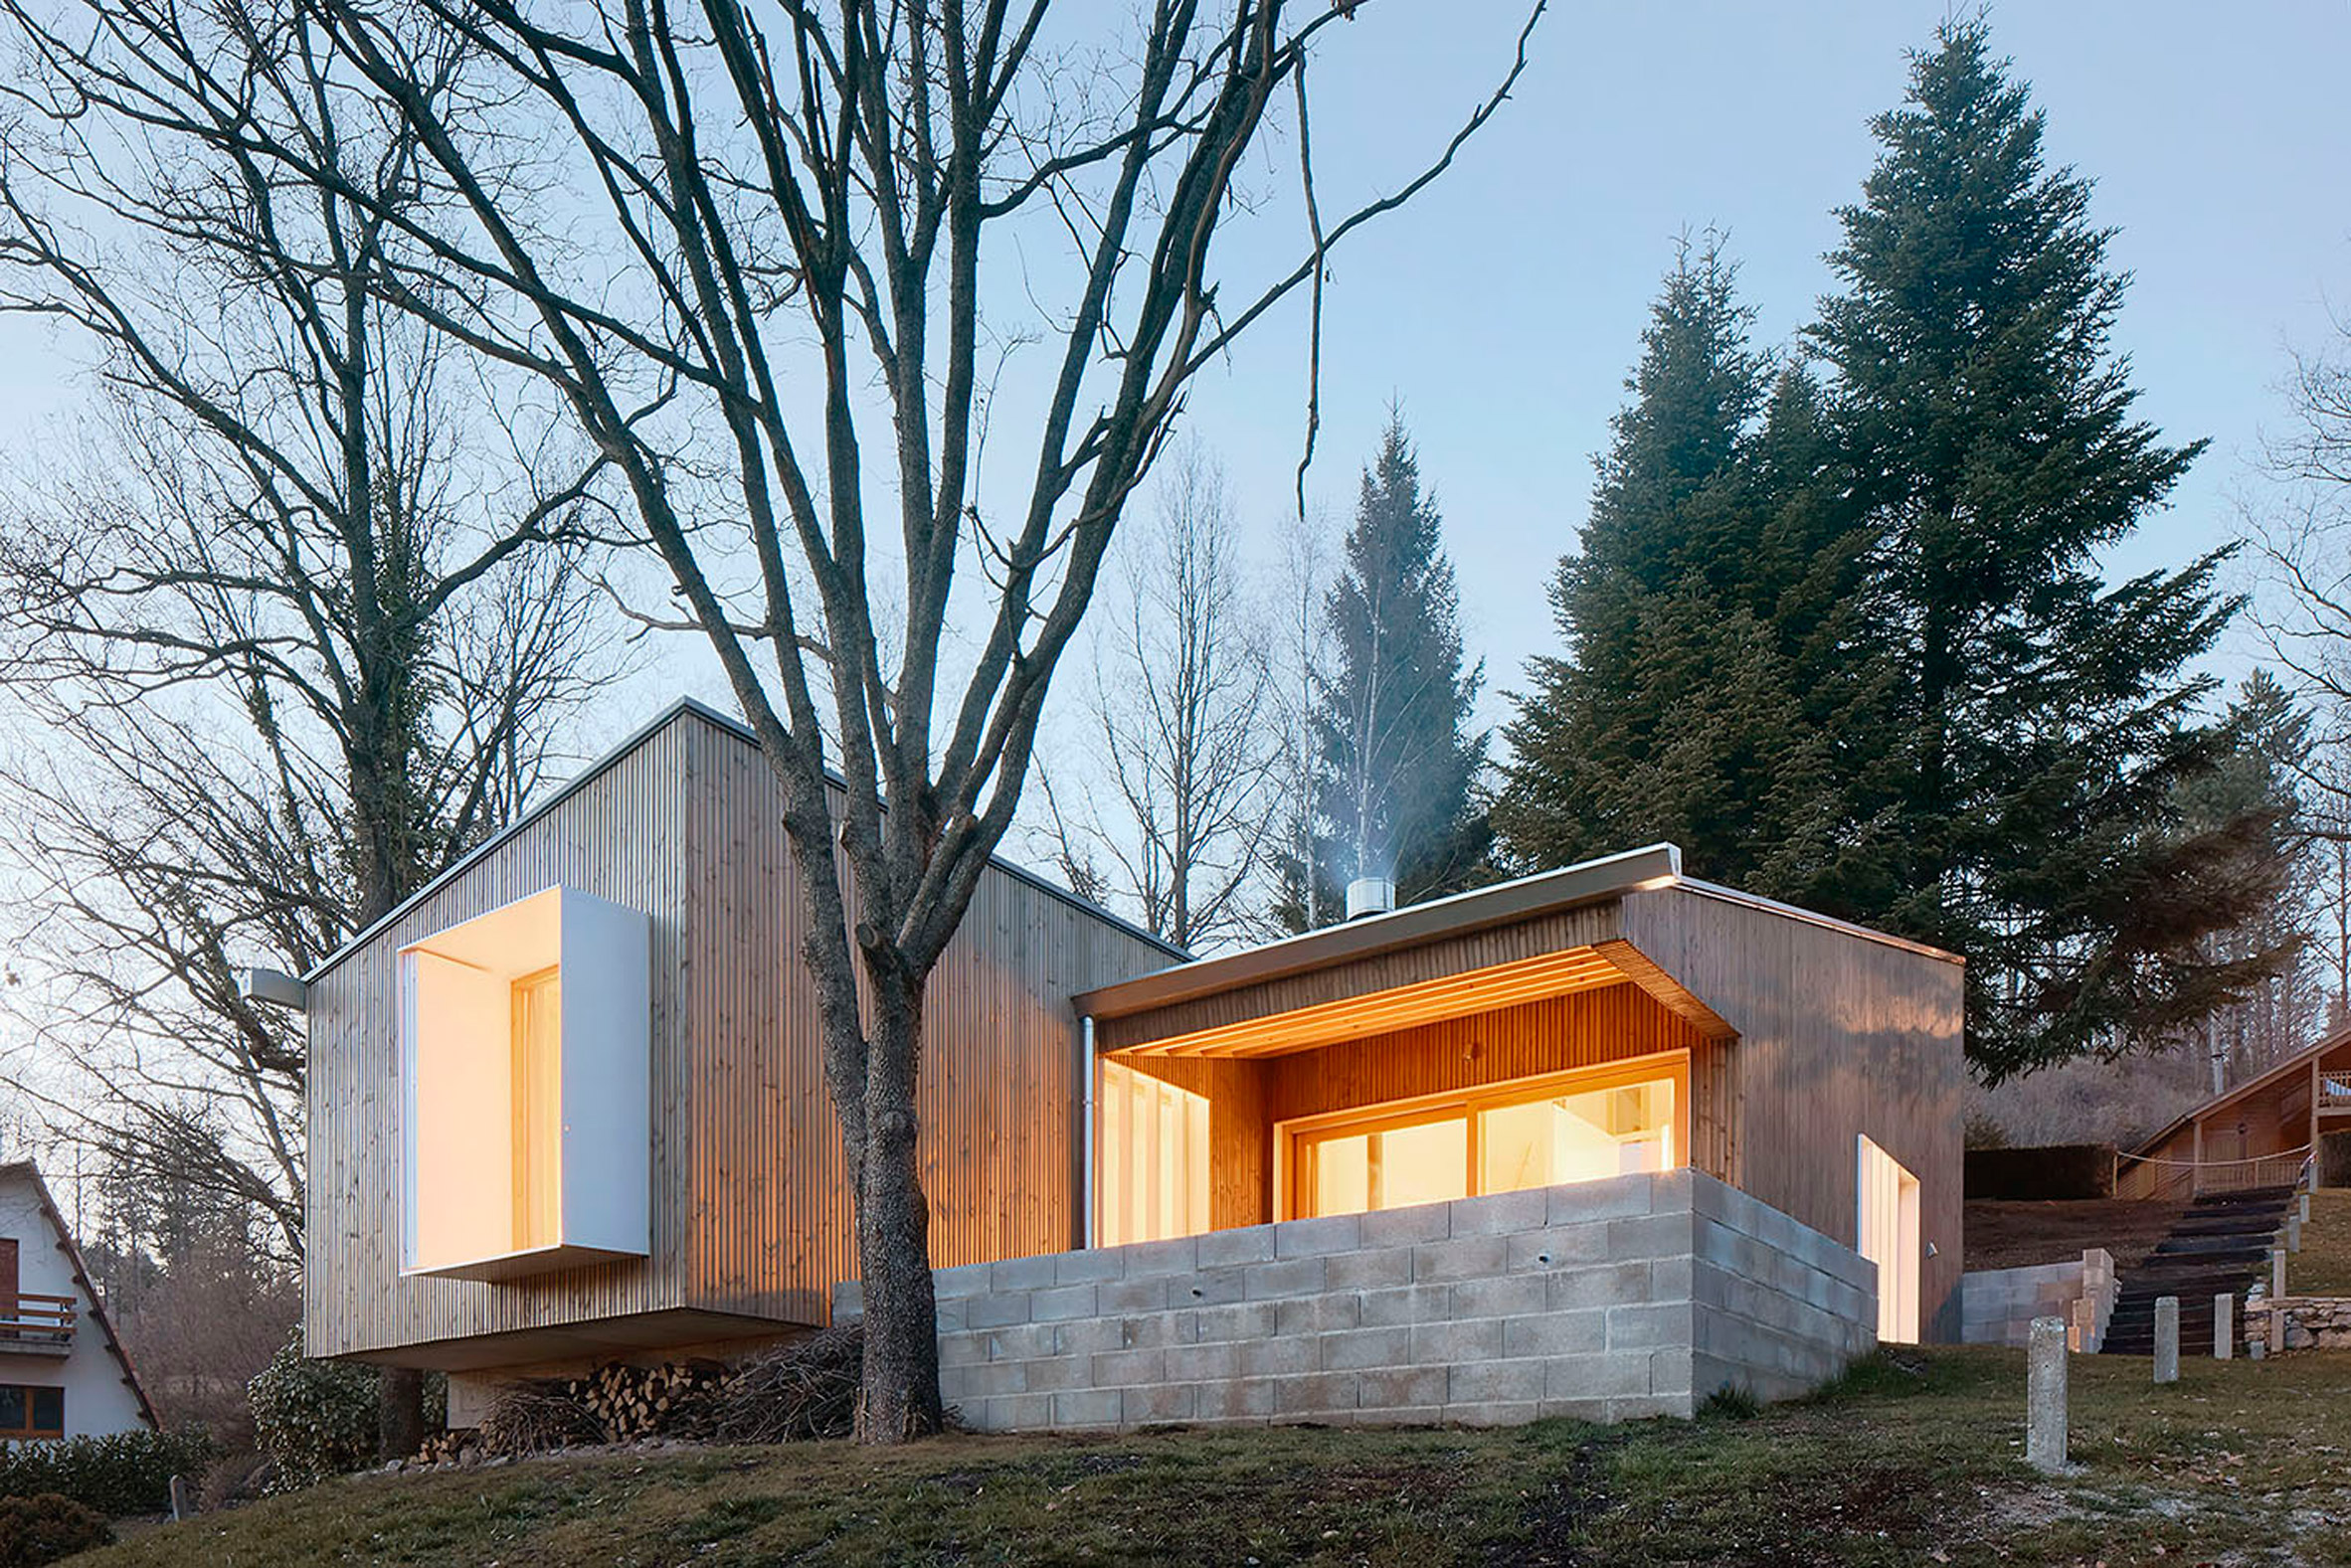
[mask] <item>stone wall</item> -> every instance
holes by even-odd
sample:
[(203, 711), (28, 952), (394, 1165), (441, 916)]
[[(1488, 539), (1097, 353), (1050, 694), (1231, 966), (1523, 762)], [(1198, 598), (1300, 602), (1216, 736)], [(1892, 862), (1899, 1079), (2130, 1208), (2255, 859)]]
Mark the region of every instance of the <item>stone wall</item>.
[[(943, 1392), (980, 1430), (1114, 1429), (1165, 1423), (1515, 1423), (1556, 1414), (1599, 1420), (1688, 1414), (1714, 1391), (1733, 1385), (1769, 1401), (1811, 1390), (1875, 1344), (1875, 1265), (1713, 1177), (1682, 1170), (1393, 1210), (1223, 1230), (1183, 1239), (973, 1265), (937, 1273)], [(860, 1294), (853, 1283), (836, 1291), (835, 1319), (856, 1314)]]
[(2255, 1342), (2269, 1343), (2271, 1312), (2282, 1311), (2285, 1317), (2284, 1350), (2315, 1349), (2335, 1350), (2351, 1348), (2351, 1298), (2287, 1298), (2252, 1297), (2245, 1302), (2241, 1322), (2242, 1350), (2249, 1350)]
[(2117, 1287), (2111, 1256), (2104, 1249), (2088, 1249), (2079, 1259), (2038, 1266), (1968, 1272), (1960, 1280), (1962, 1342), (2022, 1346), (2029, 1342), (2031, 1321), (2038, 1316), (2056, 1315), (2068, 1323), (2070, 1336), (2076, 1331), (2076, 1303), (2086, 1300), (2092, 1303), (2090, 1343), (2074, 1347), (2095, 1352), (2111, 1312)]

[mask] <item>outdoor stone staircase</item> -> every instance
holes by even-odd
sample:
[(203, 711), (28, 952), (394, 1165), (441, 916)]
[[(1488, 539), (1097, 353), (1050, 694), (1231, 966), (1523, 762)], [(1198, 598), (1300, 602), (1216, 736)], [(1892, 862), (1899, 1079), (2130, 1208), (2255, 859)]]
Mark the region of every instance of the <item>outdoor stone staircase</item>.
[(2120, 1274), (2117, 1299), (2100, 1349), (2102, 1354), (2152, 1355), (2154, 1306), (2158, 1298), (2171, 1295), (2180, 1301), (2180, 1342), (2183, 1354), (2210, 1354), (2215, 1297), (2227, 1293), (2242, 1301), (2248, 1287), (2262, 1277), (2296, 1189), (2278, 1186), (2200, 1196), (2144, 1261)]

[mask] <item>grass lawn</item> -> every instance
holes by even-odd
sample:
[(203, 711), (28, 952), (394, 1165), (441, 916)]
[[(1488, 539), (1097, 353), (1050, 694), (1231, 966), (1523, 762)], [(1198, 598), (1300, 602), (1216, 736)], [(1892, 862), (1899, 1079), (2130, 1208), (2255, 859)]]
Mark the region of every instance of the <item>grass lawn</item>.
[(1879, 1357), (1815, 1400), (1756, 1413), (1601, 1428), (1557, 1421), (1510, 1431), (1179, 1430), (1102, 1439), (957, 1437), (890, 1453), (833, 1444), (542, 1459), (499, 1469), (352, 1479), (302, 1494), (160, 1529), (75, 1562), (95, 1568), (212, 1563), (248, 1568), (322, 1563), (568, 1565), (1139, 1563), (1513, 1564), (2351, 1563), (2351, 1355), (2305, 1353), (2267, 1363), (2188, 1361), (2177, 1387), (2154, 1389), (2145, 1360), (2089, 1358), (2073, 1363), (2077, 1476), (2047, 1483), (2021, 1467), (2022, 1357), (2017, 1351), (1941, 1348)]
[(2351, 1296), (2351, 1188), (2325, 1188), (2311, 1193), (2311, 1221), (2303, 1230), (2302, 1251), (2286, 1256), (2286, 1281), (2289, 1296)]

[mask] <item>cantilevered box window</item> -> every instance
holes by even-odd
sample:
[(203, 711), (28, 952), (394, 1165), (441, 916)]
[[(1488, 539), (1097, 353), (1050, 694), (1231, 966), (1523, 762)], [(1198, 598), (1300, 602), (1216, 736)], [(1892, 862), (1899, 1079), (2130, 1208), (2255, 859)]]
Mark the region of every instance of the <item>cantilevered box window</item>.
[(648, 1114), (649, 923), (641, 913), (558, 886), (448, 929), (402, 950), (403, 1270), (410, 1274), (500, 1281), (586, 1264), (645, 1256), (648, 1249), (649, 1122)]

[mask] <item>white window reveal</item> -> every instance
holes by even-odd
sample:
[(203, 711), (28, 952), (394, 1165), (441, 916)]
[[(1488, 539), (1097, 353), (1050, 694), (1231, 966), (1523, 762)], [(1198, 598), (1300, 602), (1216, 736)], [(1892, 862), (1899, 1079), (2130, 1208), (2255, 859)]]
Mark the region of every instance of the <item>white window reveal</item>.
[(1920, 1221), (1920, 1185), (1914, 1175), (1864, 1133), (1857, 1141), (1857, 1251), (1879, 1267), (1879, 1339), (1886, 1343), (1916, 1343), (1920, 1337), (1920, 1291), (1923, 1257)]
[(435, 934), (400, 952), (404, 1200), (403, 1272), (495, 1282), (647, 1254), (649, 1245), (649, 921), (643, 914), (572, 889), (557, 886)]

